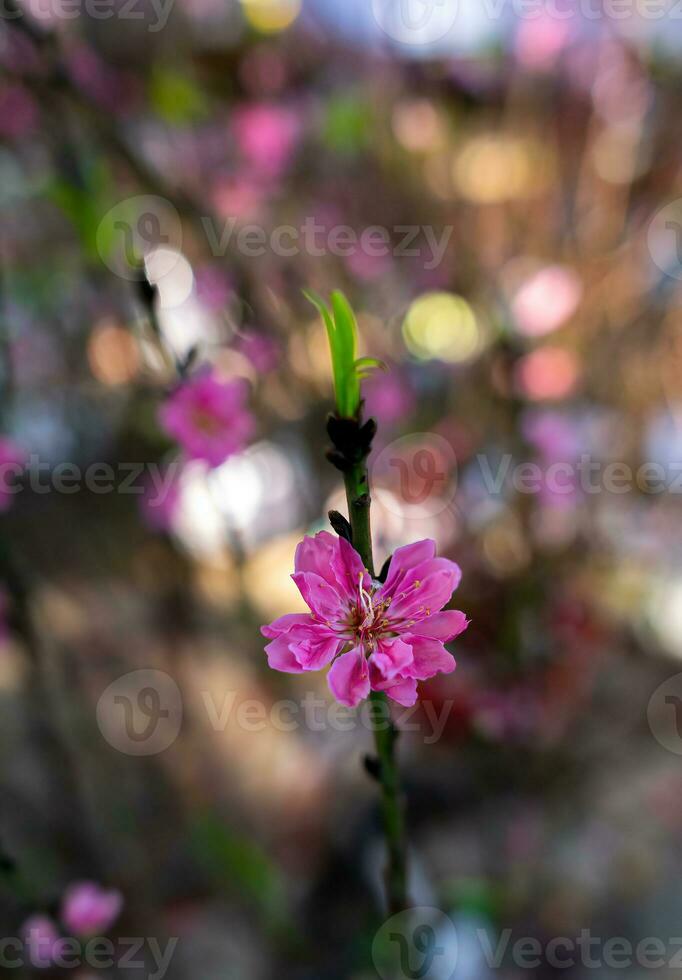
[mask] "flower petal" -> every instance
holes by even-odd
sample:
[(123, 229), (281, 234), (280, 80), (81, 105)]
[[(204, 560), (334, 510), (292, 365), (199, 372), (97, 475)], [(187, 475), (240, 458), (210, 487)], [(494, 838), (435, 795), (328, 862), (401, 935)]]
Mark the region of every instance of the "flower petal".
[(295, 572), (313, 572), (321, 577), (331, 584), (336, 585), (336, 580), (331, 569), (334, 554), (338, 550), (336, 540), (329, 532), (323, 531), (311, 536), (305, 536), (296, 548), (294, 563)]
[(311, 615), (307, 614), (286, 614), (269, 624), (261, 626), (261, 634), (268, 638), (274, 639), (282, 634), (290, 631), (293, 627), (302, 626), (314, 626), (315, 622)]
[(266, 645), (265, 650), (268, 659), (268, 663), (271, 668), (282, 672), (291, 673), (300, 673), (304, 671), (304, 667), (299, 662), (291, 648), (290, 639), (286, 633), (276, 638)]
[(333, 567), (334, 573), (343, 593), (354, 601), (358, 598), (360, 582), (367, 591), (372, 587), (371, 578), (360, 556), (350, 543), (343, 538), (337, 538), (338, 547), (333, 560)]
[(371, 685), (374, 690), (385, 690), (391, 683), (397, 675), (402, 674), (413, 661), (413, 655), (411, 647), (399, 637), (391, 640), (385, 640), (380, 643), (377, 650), (369, 659), (369, 666)]
[(385, 693), (393, 700), (406, 707), (414, 705), (417, 699), (417, 683), (415, 679), (409, 678), (399, 678), (389, 686), (385, 688)]
[(328, 666), (345, 643), (334, 635), (326, 635), (321, 631), (316, 635), (309, 632), (305, 639), (298, 640), (293, 638), (297, 631), (295, 629), (289, 636), (291, 649), (303, 669), (309, 671), (318, 670)]
[(456, 668), (456, 662), (453, 656), (446, 651), (441, 641), (427, 637), (411, 635), (405, 638), (412, 648), (413, 658), (412, 664), (406, 667), (403, 672), (407, 676), (422, 680), (430, 679), (438, 673), (450, 673)]
[(333, 664), (327, 676), (328, 684), (332, 694), (339, 703), (349, 707), (354, 707), (368, 696), (370, 689), (369, 673), (367, 661), (361, 649), (356, 647), (352, 650), (338, 657)]
[(461, 569), (453, 562), (444, 558), (434, 558), (425, 561), (407, 571), (401, 579), (395, 589), (389, 590), (385, 585), (379, 592), (376, 599), (391, 598), (391, 604), (387, 611), (387, 619), (398, 626), (400, 620), (410, 619), (416, 621), (421, 621), (442, 608), (450, 599), (461, 578)]
[(424, 539), (399, 548), (393, 554), (389, 568), (389, 573), (384, 587), (390, 595), (398, 581), (408, 570), (428, 559), (435, 557), (436, 551), (436, 546), (434, 541), (430, 539)]
[(342, 597), (334, 586), (319, 575), (313, 572), (296, 572), (291, 576), (298, 588), (304, 600), (314, 614), (324, 621), (344, 626), (350, 610), (350, 600), (346, 597)]
[(411, 634), (430, 637), (445, 642), (452, 640), (467, 628), (470, 622), (462, 611), (448, 610), (432, 614), (426, 619), (409, 628)]

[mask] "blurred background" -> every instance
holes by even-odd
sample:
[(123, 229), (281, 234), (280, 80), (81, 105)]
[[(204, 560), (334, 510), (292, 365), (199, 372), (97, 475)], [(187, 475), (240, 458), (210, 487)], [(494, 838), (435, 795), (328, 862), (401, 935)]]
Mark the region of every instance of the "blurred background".
[[(458, 980), (528, 975), (510, 953), (492, 968), (475, 930), (547, 941), (556, 936), (657, 937), (666, 947), (658, 974), (672, 977), (682, 905), (682, 734), (677, 728), (682, 650), (682, 322), (681, 12), (670, 3), (335, 0), (5, 0), (0, 18), (0, 218), (1, 461), (16, 468), (0, 494), (0, 876), (2, 937), (19, 937), (31, 917), (61, 935), (102, 931), (119, 949), (122, 937), (178, 938), (164, 974), (172, 979), (375, 978), (372, 941), (383, 920), (378, 792), (360, 765), (372, 742), (367, 728), (288, 722), (305, 695), (329, 702), (324, 675), (284, 675), (268, 670), (259, 626), (302, 605), (289, 576), (301, 535), (324, 528), (329, 507), (343, 507), (340, 476), (325, 460), (325, 418), (333, 399), (324, 328), (300, 289), (343, 289), (357, 312), (363, 352), (389, 365), (364, 385), (367, 407), (381, 426), (371, 461), (377, 562), (401, 544), (428, 536), (464, 570), (456, 603), (473, 621), (456, 645), (457, 671), (422, 686), (442, 725), (417, 710), (398, 745), (408, 804), (414, 900), (447, 912), (459, 932)], [(214, 469), (182, 461), (157, 416), (174, 378), (173, 359), (248, 380), (255, 429), (247, 447)], [(136, 961), (61, 970), (47, 962), (14, 969), (14, 975), (157, 976), (153, 946), (146, 940)], [(85, 904), (116, 898), (97, 926), (69, 925), (64, 895), (80, 881), (96, 883)], [(595, 970), (581, 961), (560, 970), (543, 955), (534, 975), (582, 977)], [(644, 976), (648, 964), (603, 965), (600, 975)], [(161, 704), (160, 741), (134, 740)], [(141, 285), (138, 256), (158, 289), (153, 303)], [(172, 480), (157, 501), (149, 480), (172, 469)]]

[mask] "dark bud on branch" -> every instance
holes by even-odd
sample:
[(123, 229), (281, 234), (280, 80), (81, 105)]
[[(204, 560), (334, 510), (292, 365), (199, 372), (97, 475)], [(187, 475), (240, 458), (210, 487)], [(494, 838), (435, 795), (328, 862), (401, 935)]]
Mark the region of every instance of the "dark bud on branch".
[(346, 518), (339, 512), (331, 509), (328, 514), (329, 520), (332, 527), (339, 537), (345, 538), (348, 542), (352, 544), (352, 529), (350, 524)]
[(336, 415), (330, 415), (327, 424), (327, 431), (334, 447), (326, 454), (329, 461), (341, 471), (346, 472), (366, 458), (370, 454), (372, 442), (377, 430), (377, 426), (375, 420), (371, 418), (363, 423), (353, 418), (342, 418)]

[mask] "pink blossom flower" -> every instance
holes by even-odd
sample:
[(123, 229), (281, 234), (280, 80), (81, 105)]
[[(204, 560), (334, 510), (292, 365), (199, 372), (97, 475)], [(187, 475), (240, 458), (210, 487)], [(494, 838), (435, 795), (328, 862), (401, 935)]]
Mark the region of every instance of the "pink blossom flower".
[(235, 112), (233, 118), (233, 130), (236, 141), (246, 162), (264, 176), (276, 178), (286, 168), (293, 153), (298, 136), (299, 126), (296, 114), (288, 108), (270, 104), (262, 103), (242, 107)]
[(61, 920), (65, 926), (73, 935), (81, 937), (96, 935), (108, 931), (120, 914), (123, 902), (122, 895), (116, 890), (105, 890), (94, 882), (85, 881), (74, 883), (68, 887), (63, 896), (60, 913)]
[(248, 388), (244, 380), (222, 380), (212, 369), (200, 372), (180, 385), (161, 406), (159, 416), (161, 424), (167, 433), (178, 441), (188, 458), (203, 460), (213, 467), (220, 465), (229, 457), (243, 449), (252, 435), (255, 425), (253, 416), (245, 406)]
[(516, 55), (520, 63), (527, 69), (543, 71), (552, 69), (556, 64), (557, 59), (571, 38), (571, 26), (565, 21), (554, 18), (545, 12), (540, 18), (524, 20), (519, 27), (516, 38)]
[(31, 965), (37, 968), (46, 968), (50, 966), (58, 955), (63, 941), (53, 920), (46, 915), (36, 914), (27, 919), (21, 929), (21, 934), (24, 940)]
[(234, 218), (243, 221), (250, 219), (260, 220), (267, 200), (263, 184), (252, 176), (238, 175), (230, 178), (222, 175), (217, 178), (211, 192), (211, 197), (213, 205), (221, 217)]
[(286, 615), (260, 630), (271, 641), (265, 648), (271, 668), (292, 673), (317, 670), (331, 664), (327, 684), (338, 702), (352, 708), (369, 695), (370, 690), (382, 691), (402, 705), (413, 705), (417, 697), (417, 681), (431, 678), (440, 672), (447, 673), (455, 669), (455, 660), (443, 644), (460, 634), (469, 623), (460, 611), (441, 611), (460, 581), (461, 571), (453, 561), (435, 557), (435, 543), (427, 539), (395, 550), (385, 584), (372, 579), (355, 549), (344, 539), (322, 532), (306, 538), (297, 546), (293, 579), (312, 612)]
[(9, 438), (0, 436), (0, 513), (9, 509), (12, 503), (14, 495), (13, 489), (16, 479), (26, 462), (26, 453), (23, 448)]

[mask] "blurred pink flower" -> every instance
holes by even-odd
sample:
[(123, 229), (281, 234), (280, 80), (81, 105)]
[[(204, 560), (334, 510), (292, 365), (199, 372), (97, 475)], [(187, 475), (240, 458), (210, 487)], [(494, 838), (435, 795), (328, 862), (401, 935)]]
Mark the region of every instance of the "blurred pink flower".
[(227, 218), (248, 219), (259, 218), (264, 203), (265, 193), (263, 185), (251, 177), (237, 175), (233, 177), (222, 176), (217, 178), (212, 188), (211, 195), (213, 205), (220, 216)]
[(526, 68), (532, 70), (543, 70), (551, 68), (555, 65), (557, 57), (566, 46), (571, 36), (572, 30), (567, 21), (558, 19), (545, 12), (542, 16), (535, 18), (522, 20), (517, 31), (515, 47), (518, 61)]
[(122, 895), (117, 890), (105, 890), (92, 881), (75, 882), (67, 888), (62, 899), (60, 918), (66, 928), (74, 935), (80, 937), (92, 936), (108, 931), (120, 914), (123, 902)]
[(178, 441), (188, 458), (203, 460), (214, 468), (245, 447), (255, 428), (255, 420), (245, 405), (248, 392), (247, 383), (241, 379), (233, 380), (223, 380), (211, 369), (202, 371), (180, 384), (170, 395), (160, 409), (159, 418), (162, 426), (167, 433)]
[(25, 921), (20, 931), (26, 945), (29, 960), (32, 966), (39, 968), (47, 968), (52, 964), (61, 947), (63, 941), (53, 920), (46, 915), (36, 914)]
[(455, 669), (455, 660), (443, 644), (460, 634), (469, 625), (465, 615), (458, 611), (441, 611), (460, 582), (461, 571), (453, 561), (435, 557), (435, 542), (425, 540), (397, 549), (391, 560), (388, 576), (384, 584), (372, 579), (357, 552), (346, 540), (324, 532), (306, 538), (296, 547), (294, 580), (312, 613), (286, 615), (260, 630), (270, 641), (265, 648), (271, 668), (292, 673), (318, 670), (332, 664), (328, 677), (329, 688), (338, 702), (351, 708), (369, 695), (370, 690), (382, 691), (402, 705), (413, 705), (417, 698), (417, 682)]
[(262, 175), (273, 178), (279, 176), (289, 163), (294, 150), (299, 130), (299, 126), (296, 114), (287, 108), (265, 103), (259, 103), (240, 108), (234, 113), (232, 123), (234, 135), (240, 151), (246, 162)]
[(569, 269), (555, 264), (539, 270), (522, 284), (512, 301), (512, 310), (520, 332), (528, 336), (542, 336), (555, 330), (565, 322), (576, 310), (582, 294), (581, 282), (576, 273)]
[(14, 497), (12, 490), (15, 480), (26, 463), (27, 454), (23, 448), (9, 438), (0, 436), (0, 513), (8, 510), (12, 504)]

